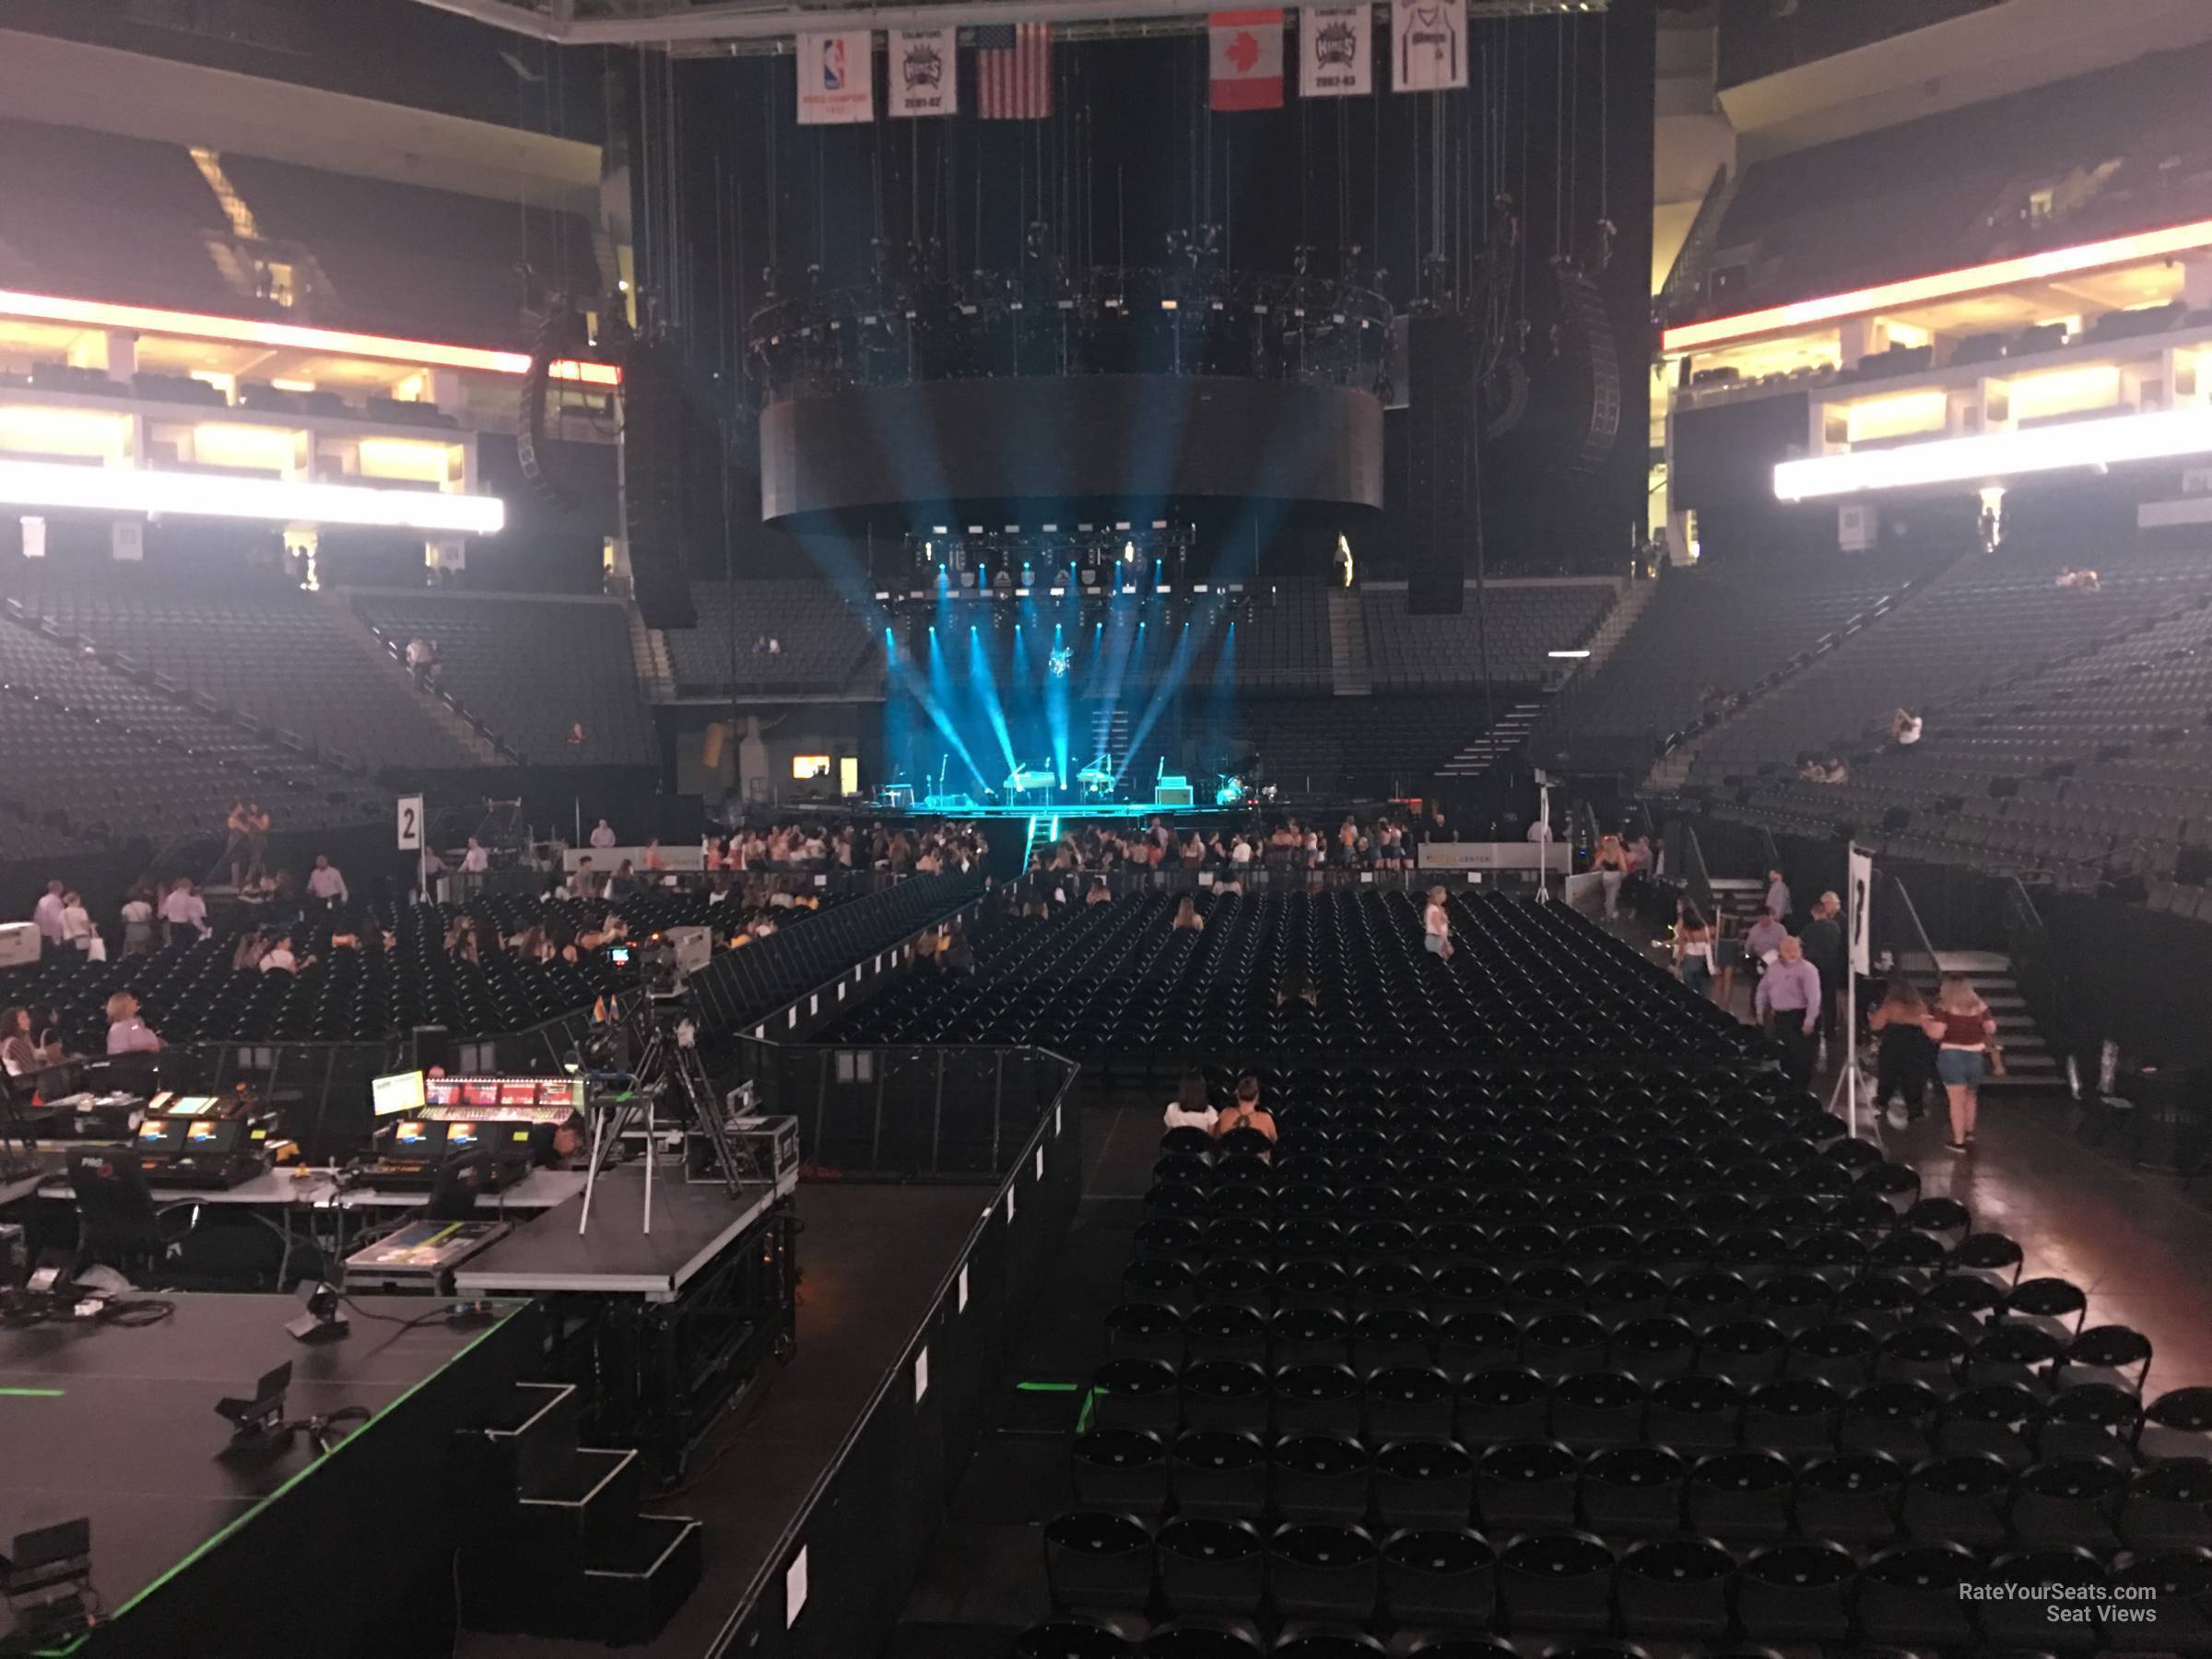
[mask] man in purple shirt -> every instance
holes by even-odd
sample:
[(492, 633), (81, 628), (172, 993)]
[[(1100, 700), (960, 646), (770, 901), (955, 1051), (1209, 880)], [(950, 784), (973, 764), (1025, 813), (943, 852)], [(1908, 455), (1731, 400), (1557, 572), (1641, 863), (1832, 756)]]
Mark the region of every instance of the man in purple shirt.
[(1778, 958), (1759, 982), (1754, 996), (1754, 1015), (1762, 1021), (1771, 1021), (1771, 1032), (1783, 1047), (1784, 1073), (1801, 1086), (1810, 1078), (1814, 1065), (1822, 996), (1819, 972), (1804, 957), (1802, 943), (1794, 936), (1787, 936), (1780, 943)]

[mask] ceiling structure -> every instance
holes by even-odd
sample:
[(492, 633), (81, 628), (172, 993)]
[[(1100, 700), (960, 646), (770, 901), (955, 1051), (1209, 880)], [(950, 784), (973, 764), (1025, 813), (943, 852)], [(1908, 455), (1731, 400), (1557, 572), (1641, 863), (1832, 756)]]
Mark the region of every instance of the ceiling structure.
[[(791, 0), (419, 0), (427, 6), (557, 44), (649, 46), (677, 50), (754, 42), (765, 44), (806, 30), (851, 27), (889, 29), (1023, 22), (1085, 26), (1081, 33), (1113, 32), (1117, 25), (1146, 33), (1202, 29), (1219, 0), (912, 0), (900, 6), (826, 3), (798, 4)], [(1609, 0), (1466, 0), (1470, 18), (1606, 11)]]

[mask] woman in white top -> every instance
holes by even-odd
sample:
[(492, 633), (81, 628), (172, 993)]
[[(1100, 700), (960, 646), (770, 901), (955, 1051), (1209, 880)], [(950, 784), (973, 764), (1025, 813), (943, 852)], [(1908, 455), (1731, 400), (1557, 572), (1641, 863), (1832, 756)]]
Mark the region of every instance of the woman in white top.
[(1450, 936), (1450, 925), (1445, 888), (1438, 885), (1429, 890), (1424, 915), (1424, 948), (1448, 961), (1453, 953)]
[(1164, 1126), (1170, 1130), (1185, 1127), (1194, 1127), (1210, 1133), (1219, 1114), (1207, 1100), (1206, 1084), (1202, 1074), (1192, 1070), (1183, 1074), (1177, 1097), (1168, 1103), (1164, 1115)]
[(81, 895), (74, 890), (65, 893), (63, 903), (62, 925), (64, 941), (81, 953), (89, 953), (96, 936)]
[(1697, 907), (1685, 901), (1680, 910), (1674, 935), (1673, 948), (1677, 967), (1685, 986), (1702, 998), (1710, 998), (1716, 974), (1713, 932)]

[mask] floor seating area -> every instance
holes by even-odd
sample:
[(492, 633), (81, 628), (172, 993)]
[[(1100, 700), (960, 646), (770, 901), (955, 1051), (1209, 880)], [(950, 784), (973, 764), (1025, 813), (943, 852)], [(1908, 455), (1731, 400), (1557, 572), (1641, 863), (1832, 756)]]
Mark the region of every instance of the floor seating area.
[(465, 767), (484, 759), (425, 704), (399, 665), (382, 655), (360, 624), (339, 602), (293, 589), (274, 573), (259, 583), (161, 576), (127, 569), (42, 571), (18, 565), (0, 574), (1, 591), (32, 616), (52, 622), (65, 641), (85, 640), (118, 667), (148, 674), (206, 699), (211, 712), (229, 711), (286, 746), (368, 769)]
[[(449, 692), (530, 764), (646, 764), (657, 758), (650, 717), (640, 694), (625, 607), (610, 600), (571, 601), (502, 595), (485, 597), (379, 594), (355, 595), (354, 610), (390, 649), (401, 652), (412, 637), (433, 641), (439, 651), (438, 688)], [(582, 727), (582, 742), (571, 742), (571, 725)]]
[[(2022, 1248), (1951, 1198), (1923, 1198), (1918, 1178), (1771, 1075), (1695, 1062), (1654, 1069), (1590, 1062), (1459, 1072), (1288, 1066), (1260, 1073), (1281, 1138), (1168, 1132), (1071, 1455), (1074, 1504), (1046, 1525), (1043, 1555), (1056, 1617), (1022, 1637), (1018, 1654), (1182, 1659), (1654, 1652), (2194, 1651), (2212, 1639), (2212, 1389), (2152, 1390), (2153, 1344), (2129, 1326), (2092, 1323), (2091, 1294), (2062, 1277), (2022, 1277)], [(2053, 1584), (2093, 1607), (2076, 1623), (2051, 1618)], [(1233, 1073), (1209, 1078), (1223, 1104)]]
[[(457, 959), (445, 949), (446, 932), (459, 914), (474, 917), (481, 938), (511, 938), (534, 926), (567, 938), (602, 923), (609, 908), (606, 903), (486, 894), (461, 905), (416, 905), (393, 912), (347, 913), (335, 920), (360, 938), (359, 947), (333, 947), (334, 917), (311, 913), (287, 929), (296, 955), (318, 959), (297, 973), (232, 968), (237, 935), (227, 931), (195, 943), (95, 964), (67, 956), (50, 956), (36, 966), (0, 971), (0, 1006), (54, 1006), (72, 1053), (104, 1052), (106, 998), (122, 989), (137, 996), (147, 1022), (169, 1043), (228, 1041), (374, 1041), (418, 1025), (442, 1025), (458, 1040), (476, 1040), (522, 1029), (573, 1011), (634, 983), (636, 971), (619, 969), (602, 952), (586, 952), (578, 962), (524, 960), (517, 953), (483, 950), (478, 964)], [(635, 935), (688, 924), (716, 924), (732, 913), (700, 893), (648, 892), (615, 904)], [(781, 929), (794, 933), (812, 924), (816, 911), (779, 912)], [(843, 896), (824, 894), (823, 907), (836, 909)]]
[(229, 805), (241, 794), (258, 797), (285, 829), (314, 829), (372, 821), (389, 809), (385, 800), (365, 794), (360, 778), (323, 766), (257, 732), (122, 671), (112, 659), (93, 656), (10, 602), (0, 618), (0, 860), (57, 855), (142, 837), (159, 839), (182, 832), (219, 833)]
[(1594, 674), (1577, 678), (1540, 719), (1531, 740), (1535, 753), (1583, 758), (1595, 763), (1616, 756), (1627, 766), (1648, 759), (1667, 736), (1724, 708), (1936, 568), (1932, 560), (1883, 553), (1735, 572), (1724, 569), (1669, 569), (1637, 620)]
[(1486, 646), (1489, 675), (1494, 681), (1535, 683), (1559, 665), (1546, 653), (1584, 646), (1617, 596), (1618, 584), (1601, 580), (1501, 582), (1487, 582), (1480, 604), (1470, 583), (1461, 614), (1419, 617), (1407, 613), (1405, 583), (1373, 583), (1363, 586), (1360, 596), (1372, 684), (1378, 691), (1479, 684)]
[[(1204, 932), (1171, 927), (1178, 896), (1163, 891), (1072, 908), (1043, 921), (1006, 914), (976, 929), (974, 973), (924, 982), (896, 999), (875, 999), (832, 1027), (825, 1041), (1032, 1043), (1077, 1059), (1172, 1074), (1192, 1054), (1232, 1055), (1247, 1052), (1476, 1055), (1582, 1051), (1601, 1031), (1618, 1052), (1658, 1054), (1733, 1053), (1751, 1040), (1748, 1030), (1685, 991), (1657, 966), (1565, 906), (1537, 906), (1469, 889), (1450, 903), (1457, 953), (1449, 964), (1424, 951), (1419, 908), (1409, 893), (1341, 889), (1288, 893), (1274, 890), (1240, 897), (1199, 894)], [(1296, 994), (1309, 982), (1318, 994), (1312, 1006)]]
[[(737, 689), (771, 696), (882, 695), (884, 667), (879, 639), (872, 638), (858, 616), (829, 583), (806, 579), (759, 579), (733, 584), (700, 582), (692, 586), (699, 622), (692, 629), (670, 629), (664, 635), (678, 694), (726, 691), (732, 688), (733, 662)], [(766, 643), (772, 639), (781, 649), (771, 653)]]

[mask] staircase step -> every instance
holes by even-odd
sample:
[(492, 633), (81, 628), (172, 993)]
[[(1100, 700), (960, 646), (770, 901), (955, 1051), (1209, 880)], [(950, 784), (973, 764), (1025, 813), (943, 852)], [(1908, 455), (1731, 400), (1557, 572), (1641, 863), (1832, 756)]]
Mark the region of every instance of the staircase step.
[(641, 1515), (604, 1558), (595, 1560), (583, 1573), (585, 1606), (596, 1639), (615, 1646), (640, 1645), (653, 1639), (699, 1583), (701, 1571), (701, 1524), (695, 1519), (675, 1516)]
[(636, 1450), (579, 1448), (566, 1465), (550, 1472), (543, 1485), (524, 1490), (515, 1505), (516, 1535), (541, 1540), (548, 1551), (575, 1547), (596, 1547), (616, 1536), (637, 1514), (642, 1486), (642, 1461)]
[(570, 1383), (516, 1382), (493, 1424), (465, 1436), (479, 1448), (473, 1461), (492, 1491), (507, 1496), (548, 1488), (575, 1460), (580, 1398)]

